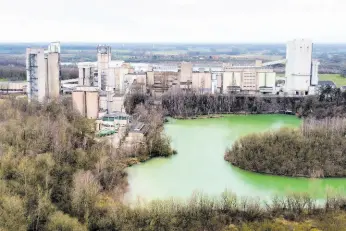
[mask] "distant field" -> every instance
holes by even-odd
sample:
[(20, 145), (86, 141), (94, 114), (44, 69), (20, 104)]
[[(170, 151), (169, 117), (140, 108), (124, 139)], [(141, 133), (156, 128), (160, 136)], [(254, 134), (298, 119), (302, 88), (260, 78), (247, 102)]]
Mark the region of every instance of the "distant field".
[(188, 52), (184, 50), (172, 50), (170, 51), (154, 51), (153, 54), (156, 55), (176, 55), (185, 54)]
[(330, 80), (334, 82), (338, 87), (342, 86), (346, 86), (346, 78), (343, 77), (338, 74), (320, 74), (319, 76), (319, 80), (321, 81), (326, 80)]
[(111, 50), (114, 52), (118, 54), (128, 54), (132, 52), (131, 50), (125, 49), (118, 49), (114, 50)]
[[(346, 86), (346, 78), (345, 78), (338, 74), (319, 74), (319, 80), (322, 81), (329, 80), (334, 82), (337, 86), (338, 87), (342, 86)], [(284, 73), (280, 73), (275, 76), (279, 77), (284, 77), (285, 75)]]
[(207, 48), (200, 47), (196, 48), (188, 48), (188, 51), (193, 52), (200, 52), (205, 53), (206, 52), (210, 52), (210, 48)]

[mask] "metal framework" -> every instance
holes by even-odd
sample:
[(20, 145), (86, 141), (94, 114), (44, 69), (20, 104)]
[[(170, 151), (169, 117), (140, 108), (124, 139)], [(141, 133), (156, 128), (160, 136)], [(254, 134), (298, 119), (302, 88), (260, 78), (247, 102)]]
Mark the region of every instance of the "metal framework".
[(37, 62), (37, 54), (29, 54), (28, 61), (28, 67), (27, 71), (28, 77), (27, 82), (28, 80), (28, 98), (30, 99), (35, 98), (33, 99), (37, 99), (38, 95), (38, 80), (37, 71), (38, 67)]

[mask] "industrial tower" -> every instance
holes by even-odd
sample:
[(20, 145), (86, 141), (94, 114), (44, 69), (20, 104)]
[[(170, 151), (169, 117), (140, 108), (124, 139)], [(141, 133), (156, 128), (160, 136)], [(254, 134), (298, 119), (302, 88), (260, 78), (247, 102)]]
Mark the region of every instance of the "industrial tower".
[(318, 84), (318, 68), (319, 62), (312, 59), (313, 44), (311, 40), (300, 39), (287, 42), (286, 57), (286, 69), (285, 73), (286, 81), (286, 92), (292, 95), (303, 95), (314, 94), (315, 89)]
[(97, 85), (100, 90), (106, 90), (108, 76), (109, 74), (109, 64), (111, 60), (111, 47), (109, 46), (103, 45), (99, 45), (97, 48), (97, 68), (98, 72)]
[(26, 53), (26, 61), (27, 83), (28, 81), (27, 87), (28, 101), (35, 100), (40, 102), (44, 102), (44, 100), (52, 100), (58, 98), (60, 94), (60, 42), (54, 42), (49, 45), (48, 50), (44, 50), (43, 48), (27, 48)]

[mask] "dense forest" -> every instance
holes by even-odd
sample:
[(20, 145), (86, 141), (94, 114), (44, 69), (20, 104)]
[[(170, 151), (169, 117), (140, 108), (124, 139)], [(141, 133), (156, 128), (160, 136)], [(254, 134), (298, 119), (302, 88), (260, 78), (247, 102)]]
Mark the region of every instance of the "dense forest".
[(346, 177), (346, 119), (342, 118), (327, 118), (322, 120), (306, 119), (299, 129), (283, 128), (277, 131), (271, 131), (260, 134), (252, 134), (241, 138), (233, 144), (232, 148), (226, 151), (225, 159), (234, 165), (246, 170), (263, 173), (288, 176), (319, 177)]
[[(9, 81), (22, 81), (26, 80), (26, 71), (25, 66), (21, 65), (7, 65), (5, 66), (0, 64), (0, 79), (3, 79)], [(75, 67), (62, 66), (61, 69), (61, 80), (78, 78), (78, 69), (79, 68)]]

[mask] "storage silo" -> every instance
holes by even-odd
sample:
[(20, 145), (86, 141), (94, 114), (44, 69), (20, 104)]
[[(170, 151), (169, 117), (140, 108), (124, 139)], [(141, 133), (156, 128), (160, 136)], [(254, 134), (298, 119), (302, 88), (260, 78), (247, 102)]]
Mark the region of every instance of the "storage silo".
[(81, 115), (90, 119), (96, 119), (98, 118), (99, 108), (99, 93), (97, 88), (95, 87), (87, 87), (83, 86), (85, 87), (77, 87), (72, 93), (73, 105), (74, 107)]
[(90, 119), (96, 119), (98, 118), (99, 108), (99, 92), (97, 91), (87, 91), (85, 92), (86, 96), (86, 117)]
[(85, 113), (86, 109), (85, 92), (83, 91), (73, 91), (72, 93), (72, 97), (73, 105), (74, 109), (78, 111), (82, 116), (85, 116), (86, 112)]

